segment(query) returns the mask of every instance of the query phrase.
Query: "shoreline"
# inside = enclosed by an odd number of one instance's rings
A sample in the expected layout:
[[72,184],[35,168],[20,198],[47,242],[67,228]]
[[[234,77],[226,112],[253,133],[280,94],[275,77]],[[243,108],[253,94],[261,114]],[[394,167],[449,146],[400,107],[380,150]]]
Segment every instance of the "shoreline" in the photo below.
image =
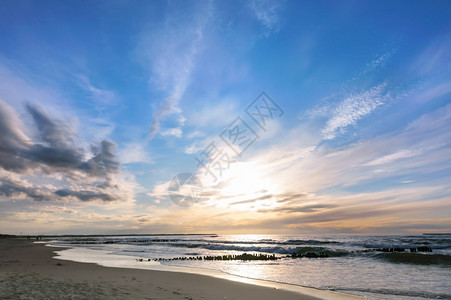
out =
[[[64,249],[56,251],[55,259],[66,260],[78,262],[93,263],[101,266],[115,268],[138,269],[154,271],[171,272],[200,275],[223,279],[262,287],[266,287],[293,292],[304,295],[308,295],[325,299],[343,300],[348,299],[362,299],[362,297],[331,290],[325,290],[285,283],[267,280],[255,279],[237,275],[230,274],[217,270],[199,267],[192,267],[174,266],[166,265],[151,261],[136,262],[137,257],[111,254],[101,250],[95,250],[83,248],[70,248],[50,245],[46,245],[51,247],[64,248]],[[115,259],[112,260],[102,260],[105,256]],[[96,256],[97,253],[101,253],[104,255]],[[95,256],[89,256],[91,252]],[[78,259],[83,256],[83,260]]]
[[13,239],[0,239],[0,298],[5,299],[21,296],[37,299],[70,299],[91,298],[104,299],[108,298],[127,299],[251,299],[255,298],[260,300],[271,299],[303,299],[307,300],[322,299],[364,299],[361,297],[332,291],[320,290],[257,280],[247,280],[243,277],[235,276],[236,280],[231,279],[232,275],[214,276],[195,273],[193,269],[189,274],[178,270],[170,271],[164,265],[164,270],[139,269],[127,267],[107,267],[94,263],[77,262],[70,260],[59,259],[56,252],[68,250],[72,248],[49,247],[42,243],[35,243],[29,240]]

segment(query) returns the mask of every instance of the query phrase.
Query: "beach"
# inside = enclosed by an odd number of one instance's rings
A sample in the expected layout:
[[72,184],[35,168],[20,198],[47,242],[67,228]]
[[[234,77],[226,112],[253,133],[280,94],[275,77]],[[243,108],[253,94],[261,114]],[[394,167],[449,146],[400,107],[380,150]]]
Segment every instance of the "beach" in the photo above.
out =
[[252,284],[248,284],[229,280],[194,274],[124,268],[112,268],[90,263],[84,263],[55,259],[55,252],[64,248],[53,248],[24,239],[1,239],[0,244],[0,299],[222,299],[282,299],[303,299],[307,300],[320,299],[361,299],[360,297],[326,291],[304,288],[302,292]]

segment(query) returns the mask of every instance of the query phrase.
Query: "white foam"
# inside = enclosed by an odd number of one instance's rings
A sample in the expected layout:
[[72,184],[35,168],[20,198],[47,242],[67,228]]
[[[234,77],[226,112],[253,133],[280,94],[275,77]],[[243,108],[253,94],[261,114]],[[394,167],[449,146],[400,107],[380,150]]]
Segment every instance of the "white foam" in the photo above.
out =
[[[192,268],[163,265],[156,261],[152,260],[148,261],[148,258],[142,258],[143,262],[136,260],[140,257],[114,254],[108,251],[82,248],[72,248],[59,251],[56,252],[56,259],[67,260],[85,263],[94,263],[103,266],[108,267],[125,268],[142,269],[162,271],[166,271],[190,273],[199,273],[197,269]],[[206,269],[202,271],[210,271],[214,273],[225,274],[219,271],[209,270]]]

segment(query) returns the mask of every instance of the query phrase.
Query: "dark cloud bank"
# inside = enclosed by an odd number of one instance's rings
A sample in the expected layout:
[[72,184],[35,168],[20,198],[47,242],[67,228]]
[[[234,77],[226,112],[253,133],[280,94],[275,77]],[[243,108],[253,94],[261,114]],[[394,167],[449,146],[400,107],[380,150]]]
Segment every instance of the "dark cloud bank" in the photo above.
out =
[[[114,176],[119,173],[120,165],[115,154],[116,144],[107,140],[102,141],[100,145],[91,147],[92,156],[89,160],[82,149],[77,148],[73,139],[74,135],[69,126],[63,122],[50,118],[44,110],[28,104],[26,108],[27,113],[31,118],[35,127],[32,132],[36,132],[36,141],[32,141],[23,131],[23,126],[15,111],[5,103],[0,100],[0,169],[21,175],[32,174],[39,172],[49,175],[63,175],[66,182],[75,182],[79,185],[85,186],[86,190],[73,190],[68,187],[49,193],[43,191],[38,187],[0,175],[0,196],[12,197],[22,195],[34,200],[51,200],[55,198],[65,198],[71,196],[83,201],[99,200],[108,201],[119,200],[112,192],[117,191],[118,187],[114,182]],[[95,185],[87,182],[97,182]]]

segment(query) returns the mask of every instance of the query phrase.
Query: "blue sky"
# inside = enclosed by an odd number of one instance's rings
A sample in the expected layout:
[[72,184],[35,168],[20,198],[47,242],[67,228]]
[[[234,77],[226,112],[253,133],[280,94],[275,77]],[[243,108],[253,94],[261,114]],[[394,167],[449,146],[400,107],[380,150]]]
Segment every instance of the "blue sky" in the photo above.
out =
[[[451,223],[451,23],[449,19],[451,4],[445,1],[238,1],[1,1],[0,11],[0,229],[10,233],[132,233],[197,232],[240,233],[414,233],[451,231]],[[203,193],[197,204],[181,208],[169,199],[167,189],[172,178],[183,171],[195,174],[203,184]],[[243,143],[235,153],[220,137],[228,134],[238,116],[254,131],[255,140],[247,149]],[[216,179],[196,162],[213,143],[231,163]],[[264,91],[279,109],[260,126],[245,111],[263,103],[259,96]]]

